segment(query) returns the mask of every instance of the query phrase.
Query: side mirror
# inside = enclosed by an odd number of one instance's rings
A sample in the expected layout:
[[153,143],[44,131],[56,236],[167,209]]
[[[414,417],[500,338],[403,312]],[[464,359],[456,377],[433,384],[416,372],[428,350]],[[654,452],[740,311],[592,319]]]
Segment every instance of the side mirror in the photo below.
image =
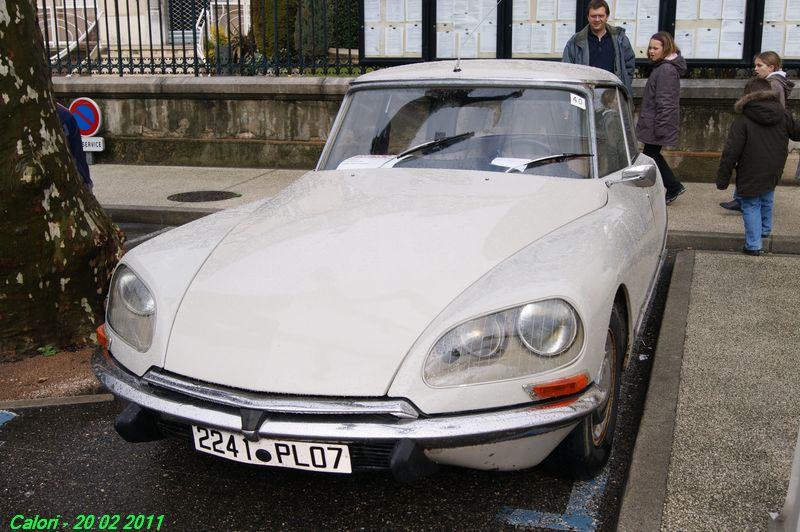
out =
[[647,187],[652,186],[656,183],[657,173],[656,166],[647,164],[630,167],[622,171],[620,178],[613,180],[606,181],[606,184],[609,188],[613,185],[623,183],[629,183],[639,187]]

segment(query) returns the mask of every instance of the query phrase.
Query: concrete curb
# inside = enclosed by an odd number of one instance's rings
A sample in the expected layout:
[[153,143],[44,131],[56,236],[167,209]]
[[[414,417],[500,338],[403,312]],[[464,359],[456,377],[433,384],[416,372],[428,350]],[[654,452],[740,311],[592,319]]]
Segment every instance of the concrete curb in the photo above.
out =
[[[667,241],[667,247],[671,249],[692,249],[712,251],[741,251],[744,243],[744,235],[740,233],[719,233],[684,231],[669,231]],[[785,254],[800,254],[800,236],[785,236],[775,235],[764,239],[763,247],[767,252]]]
[[686,325],[689,307],[695,257],[693,251],[678,252],[674,266],[649,383],[647,395],[624,494],[617,529],[621,531],[660,530],[667,485],[680,383],[682,360]]
[[72,405],[114,401],[114,395],[103,393],[105,394],[96,394],[73,396],[21,400],[0,401],[0,409],[20,409]]

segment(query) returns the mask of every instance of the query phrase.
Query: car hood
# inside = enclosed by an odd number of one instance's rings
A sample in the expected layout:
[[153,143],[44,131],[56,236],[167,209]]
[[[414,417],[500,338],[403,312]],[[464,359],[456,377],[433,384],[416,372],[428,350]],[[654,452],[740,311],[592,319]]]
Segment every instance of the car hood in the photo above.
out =
[[405,355],[423,330],[446,305],[496,265],[530,243],[607,203],[606,187],[599,180],[574,180],[525,175],[459,171],[386,169],[380,170],[311,172],[246,217],[215,248],[189,285],[175,317],[165,359],[165,369],[201,380],[254,391],[331,396],[384,396]]

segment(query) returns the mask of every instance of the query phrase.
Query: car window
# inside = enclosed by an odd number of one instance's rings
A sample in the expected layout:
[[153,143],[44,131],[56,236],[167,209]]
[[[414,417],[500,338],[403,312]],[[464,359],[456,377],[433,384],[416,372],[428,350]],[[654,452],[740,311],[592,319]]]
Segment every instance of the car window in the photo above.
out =
[[[506,171],[584,178],[590,177],[594,151],[590,145],[588,113],[590,105],[580,92],[561,89],[505,87],[419,87],[415,88],[380,88],[357,90],[351,94],[340,126],[321,165],[322,169],[366,167],[411,167]],[[560,154],[581,155],[567,158],[551,157]]]
[[638,155],[639,151],[638,145],[635,133],[635,126],[633,120],[632,109],[632,105],[625,93],[622,91],[618,91],[619,102],[622,110],[621,117],[622,117],[624,130],[631,161],[635,160]]
[[618,91],[615,87],[601,88],[595,90],[595,125],[597,141],[597,154],[598,170],[601,177],[620,170],[628,165],[628,157],[623,129],[622,116]]

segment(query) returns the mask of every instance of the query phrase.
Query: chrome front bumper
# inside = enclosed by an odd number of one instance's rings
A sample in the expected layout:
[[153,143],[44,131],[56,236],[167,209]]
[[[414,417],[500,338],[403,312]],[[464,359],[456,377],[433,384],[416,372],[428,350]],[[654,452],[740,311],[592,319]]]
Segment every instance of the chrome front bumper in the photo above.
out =
[[260,437],[323,441],[413,440],[426,449],[480,444],[512,440],[544,433],[575,424],[604,404],[605,395],[594,383],[576,396],[551,404],[527,405],[498,410],[429,416],[420,413],[410,402],[403,400],[347,400],[273,396],[217,387],[152,371],[140,378],[128,372],[98,348],[92,357],[92,367],[99,380],[115,396],[178,421],[241,433],[254,440]]

